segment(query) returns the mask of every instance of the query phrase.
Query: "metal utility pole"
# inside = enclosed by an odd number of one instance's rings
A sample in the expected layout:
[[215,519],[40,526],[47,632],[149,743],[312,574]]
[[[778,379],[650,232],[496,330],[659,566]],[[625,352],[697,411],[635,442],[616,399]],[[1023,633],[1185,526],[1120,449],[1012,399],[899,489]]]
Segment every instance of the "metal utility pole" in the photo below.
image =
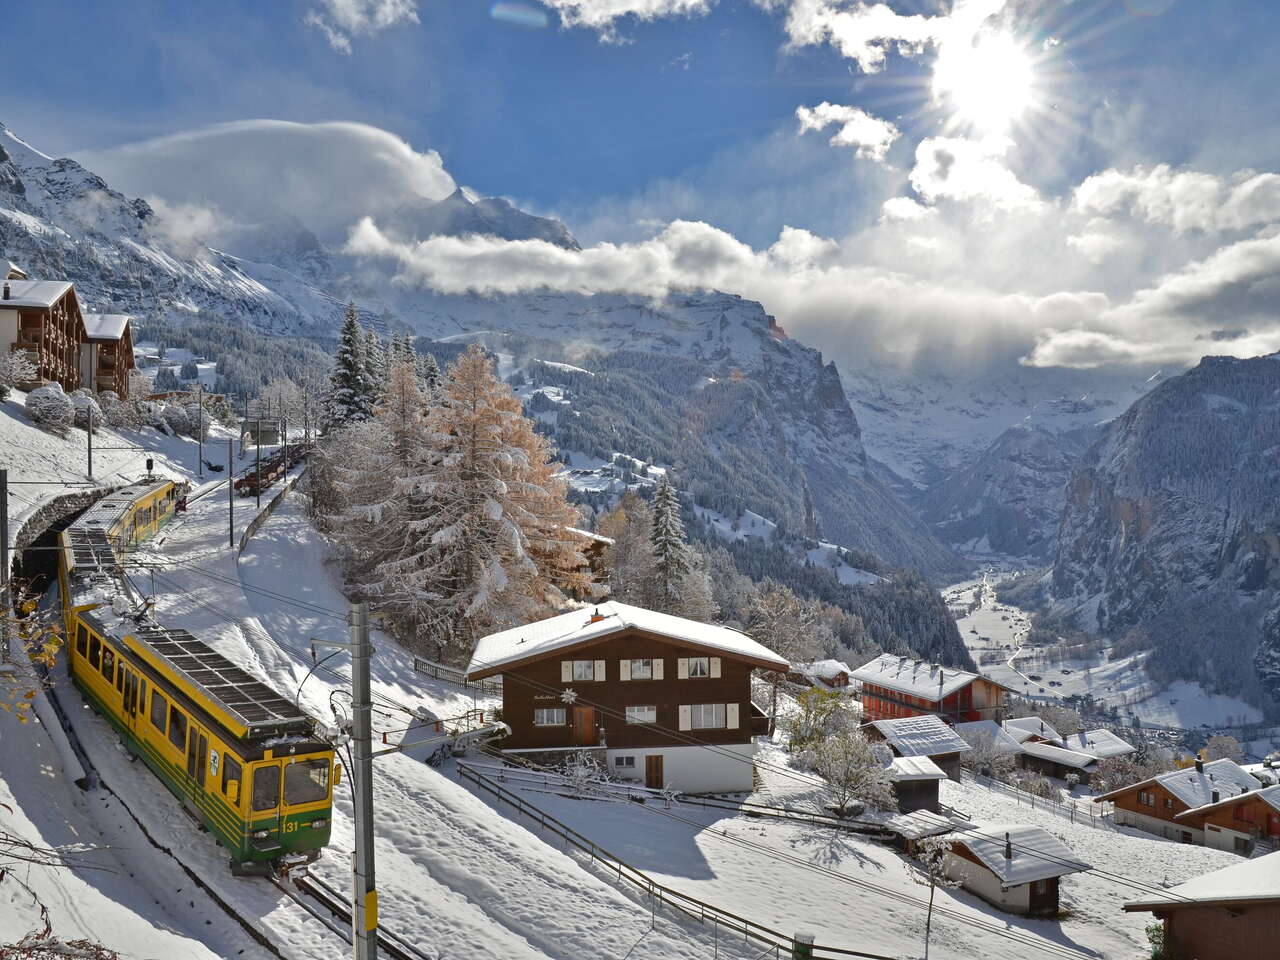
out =
[[87,426],[86,430],[87,442],[87,475],[89,480],[93,480],[93,452],[92,437],[93,433],[92,424],[92,413],[90,408],[86,420]]
[[229,436],[227,440],[227,477],[229,512],[229,545],[233,550],[235,547],[234,520],[234,461],[233,438]]
[[2,567],[0,574],[0,598],[3,602],[2,626],[0,626],[0,662],[7,662],[11,659],[10,636],[10,619],[12,608],[10,593],[10,572],[8,506],[8,470],[0,468],[0,563]]
[[287,419],[282,417],[280,423],[283,448],[283,460],[282,464],[283,468],[282,481],[282,486],[287,477],[289,467],[288,448]]
[[309,415],[309,401],[308,388],[304,384],[303,391],[303,408],[304,430],[304,443],[310,443]]
[[351,629],[353,714],[352,735],[353,770],[355,797],[355,848],[353,852],[353,943],[355,960],[376,960],[378,951],[377,932],[377,895],[375,883],[372,770],[370,664],[372,649],[370,644],[367,603],[351,603],[350,612]]
[[201,394],[202,384],[197,380],[196,390],[197,394],[197,435],[199,447],[198,460],[198,474],[202,479],[204,466],[203,455],[203,410]]
[[256,457],[256,463],[255,467],[256,477],[256,481],[255,485],[256,489],[257,502],[256,506],[260,511],[261,505],[261,492],[262,488],[261,465],[261,418],[259,417],[256,422],[256,441],[255,445]]

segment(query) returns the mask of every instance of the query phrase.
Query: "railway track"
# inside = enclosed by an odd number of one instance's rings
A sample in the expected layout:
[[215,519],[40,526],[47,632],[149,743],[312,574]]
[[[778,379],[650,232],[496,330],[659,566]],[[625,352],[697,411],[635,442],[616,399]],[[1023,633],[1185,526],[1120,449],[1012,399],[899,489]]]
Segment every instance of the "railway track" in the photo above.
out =
[[[350,926],[352,921],[350,902],[344,895],[322,879],[306,872],[288,880],[274,880],[274,884],[284,893],[336,933],[351,942]],[[379,926],[378,933],[378,950],[393,960],[437,960],[437,955],[423,951],[392,931]],[[332,918],[336,918],[340,923],[334,923]]]

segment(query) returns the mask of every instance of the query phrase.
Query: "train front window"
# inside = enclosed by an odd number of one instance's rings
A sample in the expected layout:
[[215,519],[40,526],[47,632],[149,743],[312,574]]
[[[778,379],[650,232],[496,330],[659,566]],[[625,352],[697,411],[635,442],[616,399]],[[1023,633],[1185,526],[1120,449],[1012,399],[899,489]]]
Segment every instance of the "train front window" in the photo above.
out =
[[325,759],[312,759],[289,764],[285,768],[285,804],[290,805],[318,802],[325,799],[328,791],[329,761]]
[[152,725],[163,734],[166,729],[166,724],[167,702],[163,696],[153,689],[151,702],[150,717]]
[[104,645],[102,650],[101,673],[110,685],[114,680],[115,658],[114,652],[109,648]]
[[175,707],[171,706],[168,737],[171,743],[180,750],[185,750],[187,737],[187,719],[184,714]]
[[279,803],[280,777],[280,769],[278,765],[259,767],[254,771],[253,790],[253,811],[267,811],[276,808]]

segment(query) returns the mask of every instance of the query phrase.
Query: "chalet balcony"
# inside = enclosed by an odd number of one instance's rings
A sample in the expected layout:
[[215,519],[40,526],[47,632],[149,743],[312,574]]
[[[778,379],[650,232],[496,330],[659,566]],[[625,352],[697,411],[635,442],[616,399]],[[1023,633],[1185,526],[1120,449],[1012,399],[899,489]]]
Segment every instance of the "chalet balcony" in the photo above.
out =
[[750,731],[753,736],[767,735],[769,729],[769,718],[765,712],[753,702],[750,705]]

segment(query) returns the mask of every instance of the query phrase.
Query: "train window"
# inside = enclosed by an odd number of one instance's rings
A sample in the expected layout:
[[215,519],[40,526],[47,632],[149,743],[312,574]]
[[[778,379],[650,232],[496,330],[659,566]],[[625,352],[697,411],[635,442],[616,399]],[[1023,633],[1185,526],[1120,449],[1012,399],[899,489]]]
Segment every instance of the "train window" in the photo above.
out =
[[239,784],[242,776],[241,764],[229,755],[224,753],[221,788],[223,793],[234,802],[239,798],[232,798],[229,788],[232,782]]
[[87,629],[83,624],[79,624],[76,637],[76,651],[82,657],[87,656],[88,646],[88,633]]
[[166,722],[167,702],[163,696],[157,691],[153,689],[152,695],[150,715],[152,725],[163,734],[166,729]]
[[122,661],[116,676],[116,686],[118,691],[122,693],[124,692],[126,670],[123,661]]
[[285,805],[301,804],[321,801],[326,798],[328,787],[329,763],[328,759],[313,759],[287,764],[285,768]]
[[274,809],[279,803],[280,775],[280,769],[278,765],[258,767],[254,772],[253,789],[253,811],[264,811]]
[[115,656],[113,651],[104,644],[102,650],[101,673],[107,680],[110,685],[114,680]]
[[176,706],[170,705],[170,719],[168,735],[171,743],[180,750],[184,750],[186,746],[187,734],[187,718]]
[[91,636],[91,640],[89,650],[89,662],[92,667],[98,668],[100,660],[100,651],[101,645],[98,636]]

